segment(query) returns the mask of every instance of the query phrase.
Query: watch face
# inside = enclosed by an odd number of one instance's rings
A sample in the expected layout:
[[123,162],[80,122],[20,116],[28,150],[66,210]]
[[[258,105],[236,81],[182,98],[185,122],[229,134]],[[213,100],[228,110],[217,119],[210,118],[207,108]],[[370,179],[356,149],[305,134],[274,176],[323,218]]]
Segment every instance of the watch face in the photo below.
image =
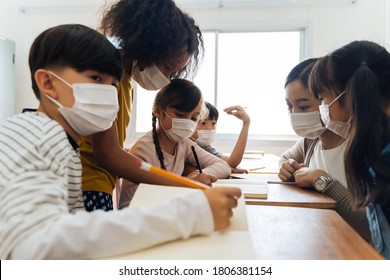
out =
[[327,183],[328,182],[324,181],[321,177],[317,179],[315,183],[315,187],[318,191],[322,191],[327,185]]
[[332,182],[332,178],[324,176],[320,176],[320,177],[316,179],[314,183],[314,187],[316,190],[321,192],[322,191]]

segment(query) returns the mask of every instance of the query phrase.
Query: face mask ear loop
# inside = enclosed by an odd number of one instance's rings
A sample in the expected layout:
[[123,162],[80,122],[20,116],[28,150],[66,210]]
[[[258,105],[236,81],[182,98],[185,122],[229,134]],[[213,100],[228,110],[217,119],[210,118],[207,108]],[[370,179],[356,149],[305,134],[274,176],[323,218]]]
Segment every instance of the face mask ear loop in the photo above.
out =
[[59,76],[53,72],[49,70],[48,72],[61,81],[67,85],[71,88],[73,88],[72,85]]
[[56,100],[50,96],[46,94],[43,95],[50,100],[60,108],[61,108],[65,107]]
[[[156,118],[158,119],[158,123],[159,127],[161,127],[163,130],[166,135],[167,130],[164,128],[164,127],[161,122],[161,119],[160,118]],[[164,109],[161,109],[167,117],[171,119],[167,113],[166,113]]]
[[168,118],[172,120],[172,117],[169,116],[164,109],[161,109]]
[[339,95],[328,105],[329,107],[334,103],[346,93],[346,90],[344,91]]
[[[48,69],[48,73],[49,73],[67,85],[72,88],[72,85],[67,82],[63,79],[53,72],[49,70]],[[46,94],[43,95],[50,100],[60,108],[63,108],[64,106],[56,100],[50,96]]]

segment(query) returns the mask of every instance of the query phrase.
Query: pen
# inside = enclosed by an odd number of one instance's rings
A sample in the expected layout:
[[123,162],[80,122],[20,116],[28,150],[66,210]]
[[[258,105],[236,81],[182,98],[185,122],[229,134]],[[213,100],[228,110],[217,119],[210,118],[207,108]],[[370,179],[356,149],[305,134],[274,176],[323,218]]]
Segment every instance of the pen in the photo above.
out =
[[266,167],[256,167],[258,168],[253,168],[247,170],[249,171],[253,171],[263,169]]
[[279,181],[278,181],[267,181],[267,184],[283,184],[292,185],[296,185],[296,182]]
[[199,173],[202,173],[202,170],[200,165],[199,160],[196,153],[194,146],[191,146],[192,151],[196,162],[197,167],[199,171]]
[[159,175],[177,182],[183,184],[183,186],[199,189],[204,190],[209,189],[210,187],[206,185],[188,178],[177,175],[173,173],[157,167],[145,162],[140,160],[139,165],[140,169]]

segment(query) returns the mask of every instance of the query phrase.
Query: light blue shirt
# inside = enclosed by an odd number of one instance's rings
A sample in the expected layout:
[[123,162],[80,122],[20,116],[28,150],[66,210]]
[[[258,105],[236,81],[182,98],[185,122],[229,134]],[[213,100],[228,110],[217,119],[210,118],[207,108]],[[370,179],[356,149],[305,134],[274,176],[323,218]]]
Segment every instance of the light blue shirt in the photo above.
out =
[[[366,207],[366,212],[369,224],[371,235],[371,242],[373,247],[386,259],[390,259],[390,226],[388,221],[380,205],[371,203]],[[381,152],[380,156],[385,162],[390,163],[390,143],[388,143]],[[376,177],[375,170],[370,166],[369,171],[375,182],[375,175]]]
[[390,226],[379,204],[369,204],[366,208],[366,212],[368,220],[371,233],[371,242],[373,247],[386,259],[390,259]]

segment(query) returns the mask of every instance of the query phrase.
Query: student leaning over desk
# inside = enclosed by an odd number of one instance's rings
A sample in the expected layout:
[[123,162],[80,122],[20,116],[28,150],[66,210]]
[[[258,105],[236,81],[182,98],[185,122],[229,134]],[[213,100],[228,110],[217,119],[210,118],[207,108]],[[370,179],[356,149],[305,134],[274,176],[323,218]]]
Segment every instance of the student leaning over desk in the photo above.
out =
[[324,106],[328,105],[338,96],[343,95],[344,107],[337,107],[330,115],[330,122],[342,118],[350,121],[351,125],[348,131],[349,136],[345,156],[345,167],[349,189],[352,193],[355,207],[365,207],[371,233],[371,243],[386,259],[390,259],[390,145],[390,53],[383,47],[375,43],[367,41],[355,41],[338,49],[322,59],[313,70],[311,88],[314,94],[323,101]]
[[133,84],[134,80],[142,87],[148,90],[157,90],[168,84],[172,78],[189,76],[195,72],[198,64],[200,52],[203,48],[203,38],[200,30],[191,17],[181,11],[172,0],[120,0],[111,6],[105,11],[102,21],[101,28],[104,34],[113,37],[118,44],[125,73],[118,87],[119,111],[112,127],[105,131],[88,136],[82,136],[79,142],[81,158],[83,166],[83,191],[85,206],[89,212],[98,209],[113,210],[112,194],[118,177],[124,178],[138,184],[139,182],[170,185],[178,185],[177,182],[151,174],[146,171],[138,170],[138,160],[122,148],[126,137],[126,129],[130,121],[133,98]]
[[195,234],[204,234],[226,228],[240,193],[240,189],[210,189],[179,197],[156,206],[107,212],[102,211],[86,212],[81,197],[81,165],[76,142],[80,136],[101,131],[111,126],[118,110],[116,86],[121,78],[122,70],[119,52],[115,48],[105,37],[89,27],[78,25],[61,25],[49,29],[40,34],[34,41],[30,51],[29,62],[34,93],[40,102],[38,110],[17,115],[6,120],[0,128],[0,259],[81,259],[100,258],[127,253],[179,238],[185,238]]
[[[344,165],[344,159],[343,155],[346,148],[349,123],[338,122],[332,121],[326,127],[321,120],[324,116],[324,112],[319,113],[319,108],[321,101],[314,96],[310,91],[308,87],[309,77],[311,71],[317,59],[313,58],[304,61],[295,66],[291,71],[287,77],[285,85],[286,93],[286,100],[290,114],[290,118],[294,131],[301,137],[294,146],[283,154],[280,159],[280,166],[279,178],[283,181],[295,181],[299,187],[309,187],[313,186],[319,191],[326,194],[337,202],[336,211],[353,227],[367,240],[370,240],[370,236],[367,219],[364,208],[357,209],[353,209],[350,199],[352,195],[348,189]],[[339,99],[329,106],[332,114],[339,108],[343,108],[346,104]],[[319,185],[322,181],[324,178],[324,185]]]
[[[202,118],[202,112],[205,111],[202,94],[199,88],[190,81],[182,79],[173,79],[170,84],[161,89],[157,94],[154,101],[152,115],[152,129],[139,139],[135,143],[130,150],[133,155],[142,160],[151,164],[179,175],[184,175],[186,164],[194,166],[200,164],[200,170],[196,169],[185,175],[194,180],[210,185],[219,178],[227,178],[230,174],[230,167],[225,161],[217,157],[197,146],[189,137],[193,134],[197,124],[198,119]],[[120,208],[128,206],[137,188],[136,184],[124,180],[120,197]]]

